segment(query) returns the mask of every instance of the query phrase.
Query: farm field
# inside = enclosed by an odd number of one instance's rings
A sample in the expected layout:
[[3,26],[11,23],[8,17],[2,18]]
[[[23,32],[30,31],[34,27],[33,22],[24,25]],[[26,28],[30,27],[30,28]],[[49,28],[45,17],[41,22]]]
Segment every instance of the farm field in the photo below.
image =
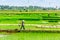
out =
[[[31,13],[33,14],[27,13],[15,13],[11,12],[13,13],[0,13],[0,24],[17,24],[21,24],[21,21],[24,20],[25,20],[25,24],[33,24],[46,25],[55,25],[55,26],[60,24],[60,14],[56,13],[50,13],[52,14],[44,13]],[[32,25],[35,27],[37,26]],[[18,27],[17,25],[16,27]],[[0,26],[1,26],[2,25],[0,25]],[[10,27],[10,26],[9,25],[9,27]],[[28,27],[29,29],[29,26]],[[8,27],[7,26],[7,28],[8,28]],[[15,27],[14,26],[14,28],[15,28]]]
[[[58,9],[56,12],[56,10],[48,12],[47,11],[43,11],[43,10],[40,12],[19,12],[19,10],[15,12],[16,11],[4,11],[6,10],[2,11],[0,9],[0,29],[8,30],[12,30],[16,29],[20,30],[21,25],[19,28],[18,24],[21,24],[21,21],[24,20],[25,22],[25,29],[28,30],[56,30],[60,31],[60,28],[56,28],[59,27],[60,27],[60,12]],[[59,40],[60,38],[60,33],[55,33],[41,32],[26,32],[12,33],[8,33],[4,32],[6,33],[0,32],[0,40]],[[13,24],[17,24],[18,25],[13,25]],[[49,14],[48,15],[48,13],[49,13]],[[5,25],[4,26],[4,24],[5,24]],[[7,26],[7,24],[8,24],[8,25]],[[11,26],[11,24],[12,24],[12,25]],[[58,25],[59,25],[59,26],[58,27]],[[45,27],[44,28],[44,26],[45,26]],[[46,28],[46,26],[47,26],[47,27]],[[48,26],[49,26],[49,27],[48,28]],[[51,28],[51,26],[52,26],[52,27]],[[54,26],[54,27],[53,28],[53,26]]]
[[[50,33],[38,32],[22,32],[18,33],[2,33],[4,34],[0,33],[1,37],[0,35],[0,40],[60,40],[60,33]],[[2,37],[2,35],[3,35],[3,36]]]
[[[56,13],[48,13],[50,14],[46,13],[31,13],[33,14],[27,13],[0,13],[0,23],[6,23],[4,22],[11,23],[12,20],[12,23],[18,23],[18,21],[25,20],[26,22],[24,23],[28,23],[35,24],[33,23],[38,24],[44,22],[48,23],[51,22],[49,23],[54,22],[58,22],[59,21],[60,23],[59,19],[60,21],[60,14]],[[11,22],[7,22],[7,20],[9,21]],[[33,22],[30,22],[31,21]]]

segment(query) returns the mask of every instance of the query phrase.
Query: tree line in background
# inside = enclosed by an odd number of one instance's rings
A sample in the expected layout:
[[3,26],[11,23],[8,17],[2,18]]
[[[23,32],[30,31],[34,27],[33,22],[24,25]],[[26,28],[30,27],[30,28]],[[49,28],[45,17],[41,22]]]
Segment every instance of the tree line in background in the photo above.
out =
[[57,9],[53,7],[45,7],[33,6],[28,6],[30,7],[24,6],[5,6],[7,5],[3,6],[5,5],[0,5],[0,10],[20,10],[20,12],[24,11],[28,12],[26,11],[34,11],[45,10],[60,10],[60,8]]

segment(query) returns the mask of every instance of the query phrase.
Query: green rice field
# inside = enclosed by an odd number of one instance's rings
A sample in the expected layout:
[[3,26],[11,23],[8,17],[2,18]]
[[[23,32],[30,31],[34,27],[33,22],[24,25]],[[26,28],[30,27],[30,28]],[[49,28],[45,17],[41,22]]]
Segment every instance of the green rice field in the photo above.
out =
[[[48,33],[44,32],[46,33],[42,32],[22,32],[18,33],[2,33],[4,34],[0,33],[1,37],[0,35],[0,40],[60,40],[60,33]],[[3,35],[3,36],[2,37],[2,35]]]
[[[48,12],[47,11],[40,11],[40,12],[19,12],[18,10],[17,11],[14,11],[12,10],[12,11],[9,10],[9,11],[2,10],[2,11],[0,10],[0,28],[1,30],[14,30],[17,29],[20,30],[20,28],[21,26],[19,27],[18,25],[10,25],[10,24],[21,24],[21,21],[24,20],[25,22],[24,23],[25,23],[25,28],[26,30],[55,30],[55,31],[57,30],[60,31],[60,28],[57,28],[57,25],[60,25],[60,10],[58,10],[56,11],[56,10],[53,11],[53,10]],[[49,33],[49,32],[17,32],[17,33],[0,32],[0,40],[60,40],[60,33],[53,33],[53,32],[51,32]],[[46,28],[42,26],[50,26],[49,28]],[[4,25],[4,24],[9,24],[9,25]],[[31,24],[34,24],[34,25],[31,25]],[[43,25],[40,27],[40,25]],[[30,24],[29,26],[28,24]],[[52,29],[51,26],[52,26]],[[27,24],[27,25],[26,25]],[[39,26],[38,25],[39,25]],[[54,27],[53,27],[54,26]],[[56,27],[55,26],[56,26]]]

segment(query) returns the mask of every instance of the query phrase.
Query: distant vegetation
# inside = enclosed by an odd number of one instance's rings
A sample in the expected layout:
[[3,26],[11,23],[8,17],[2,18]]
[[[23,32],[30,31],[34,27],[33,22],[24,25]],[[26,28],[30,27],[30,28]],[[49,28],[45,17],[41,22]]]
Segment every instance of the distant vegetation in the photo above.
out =
[[[31,12],[35,11],[46,10],[56,10],[56,8],[50,7],[45,8],[45,7],[33,6],[28,6],[30,7],[24,6],[5,6],[7,5],[3,6],[5,5],[0,5],[0,10],[19,10],[21,12],[26,11],[24,12],[33,11]],[[57,9],[60,10],[60,8]]]

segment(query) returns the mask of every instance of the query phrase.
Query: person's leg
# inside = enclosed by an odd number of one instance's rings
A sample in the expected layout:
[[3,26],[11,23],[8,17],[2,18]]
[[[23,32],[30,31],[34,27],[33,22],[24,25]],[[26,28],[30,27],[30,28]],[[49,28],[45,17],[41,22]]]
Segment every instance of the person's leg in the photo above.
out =
[[20,31],[23,27],[21,25]]
[[25,27],[23,25],[23,30],[25,30]]

